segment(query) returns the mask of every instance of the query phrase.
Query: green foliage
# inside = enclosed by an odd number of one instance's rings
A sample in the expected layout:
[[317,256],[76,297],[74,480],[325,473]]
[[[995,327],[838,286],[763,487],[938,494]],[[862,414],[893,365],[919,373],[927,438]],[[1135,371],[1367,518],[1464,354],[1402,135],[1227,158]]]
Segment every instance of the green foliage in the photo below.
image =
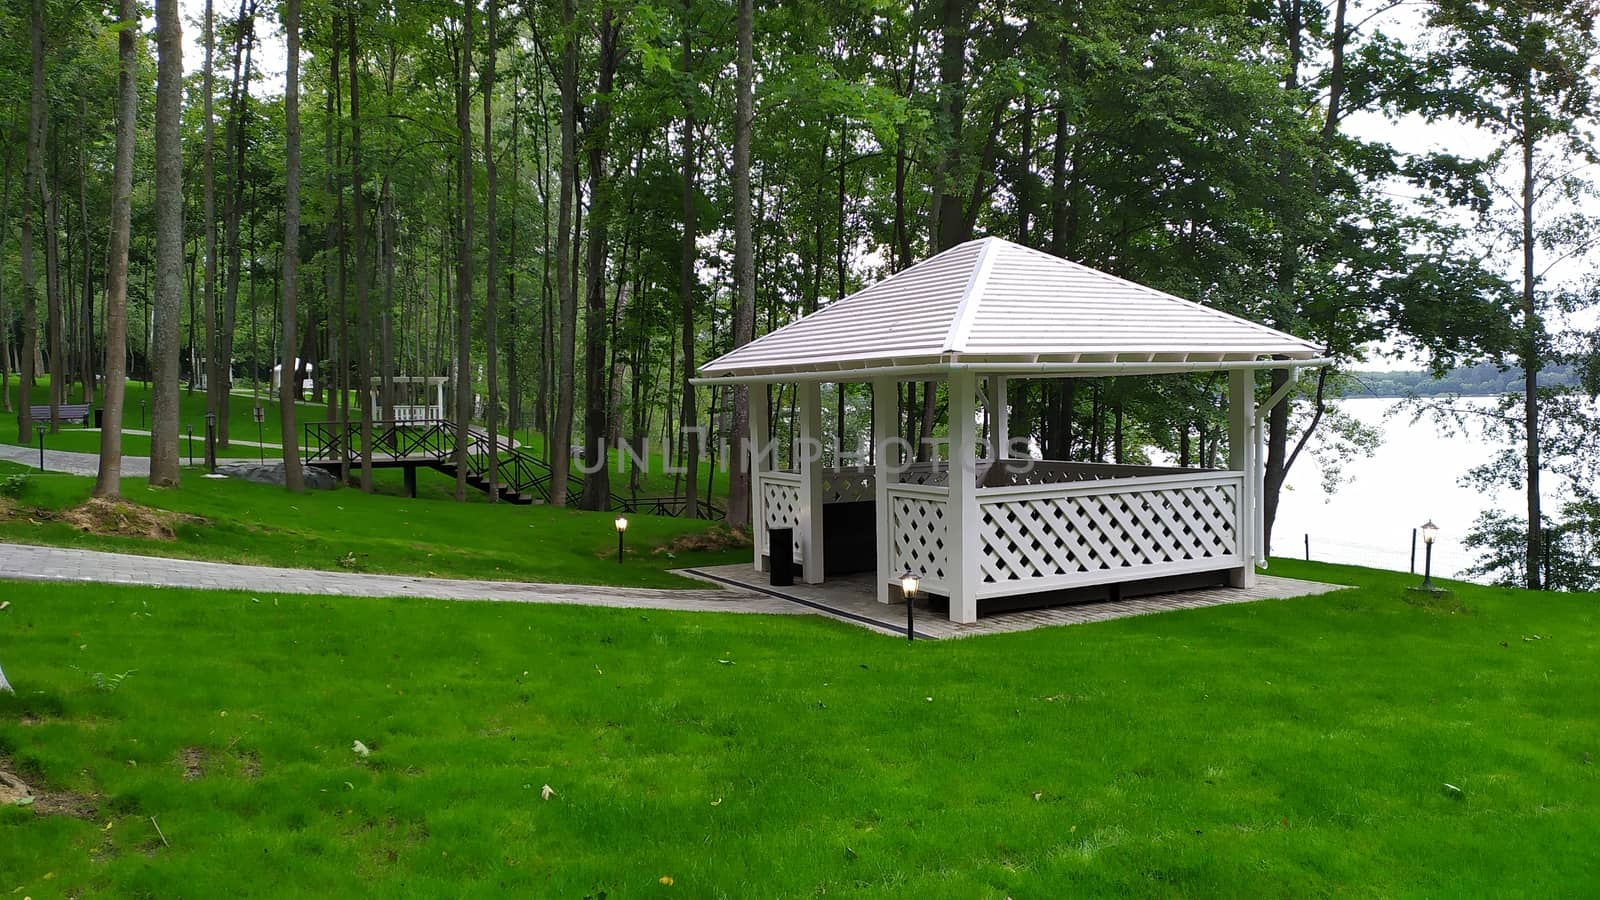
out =
[[26,474],[12,474],[0,478],[0,497],[15,499],[20,499],[27,493],[30,482],[30,476]]

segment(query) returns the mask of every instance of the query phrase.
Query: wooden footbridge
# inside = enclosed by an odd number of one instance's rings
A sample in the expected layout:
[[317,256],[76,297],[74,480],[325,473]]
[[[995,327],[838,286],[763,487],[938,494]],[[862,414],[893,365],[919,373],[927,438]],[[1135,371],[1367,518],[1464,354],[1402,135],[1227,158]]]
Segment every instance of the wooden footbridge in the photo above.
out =
[[[548,464],[528,449],[505,435],[492,443],[484,430],[472,426],[467,434],[466,483],[488,495],[490,458],[497,461],[497,491],[501,501],[523,505],[550,502],[555,490],[566,490],[567,504],[576,508],[583,494],[583,478],[572,472],[559,484]],[[370,459],[374,468],[402,468],[408,495],[416,496],[416,473],[419,468],[428,468],[456,478],[456,423],[446,420],[373,422]],[[304,422],[301,451],[303,464],[338,474],[341,469],[359,470],[362,454],[360,422]],[[608,509],[627,513],[672,516],[685,515],[687,504],[682,496],[644,497],[610,492]],[[700,515],[707,518],[721,518],[726,514],[720,507],[701,501]]]

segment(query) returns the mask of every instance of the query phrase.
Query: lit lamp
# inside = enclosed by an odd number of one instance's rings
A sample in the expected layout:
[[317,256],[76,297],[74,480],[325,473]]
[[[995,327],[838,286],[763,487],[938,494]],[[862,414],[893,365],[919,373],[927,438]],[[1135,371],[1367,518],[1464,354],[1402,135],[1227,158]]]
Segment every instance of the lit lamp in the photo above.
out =
[[1425,547],[1425,573],[1421,588],[1425,590],[1436,590],[1431,581],[1431,558],[1432,548],[1438,533],[1438,527],[1430,520],[1419,528]]
[[624,537],[628,524],[628,520],[623,516],[619,515],[614,521],[614,526],[617,532],[618,542],[617,558],[620,565],[623,561]]
[[907,610],[907,621],[906,632],[908,641],[914,640],[914,600],[918,592],[920,584],[920,577],[908,567],[900,578],[903,597],[905,598]]

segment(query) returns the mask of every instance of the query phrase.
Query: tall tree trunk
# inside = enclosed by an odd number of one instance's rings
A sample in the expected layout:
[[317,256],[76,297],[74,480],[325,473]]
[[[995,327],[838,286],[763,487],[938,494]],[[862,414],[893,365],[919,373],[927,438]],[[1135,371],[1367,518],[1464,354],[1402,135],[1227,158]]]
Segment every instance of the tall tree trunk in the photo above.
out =
[[[685,470],[685,517],[696,518],[700,516],[697,479],[699,454],[695,387],[692,382],[695,368],[695,327],[696,285],[697,189],[695,129],[696,121],[695,96],[686,99],[683,124],[681,163],[683,185],[682,202],[683,219],[680,262],[680,290],[683,362],[682,373],[681,431],[684,445],[683,462]],[[684,1],[685,22],[682,38],[682,63],[686,79],[694,76],[689,0]]]
[[254,39],[255,0],[243,0],[236,29],[233,78],[230,94],[230,114],[226,135],[229,152],[229,192],[224,205],[225,242],[228,255],[224,291],[216,322],[217,339],[214,343],[214,361],[208,370],[208,404],[217,417],[217,447],[227,447],[231,438],[228,428],[233,365],[233,353],[238,297],[242,270],[240,229],[245,197],[245,119],[248,109]]
[[[86,138],[77,141],[77,168],[79,192],[78,200],[81,258],[79,325],[74,331],[77,336],[77,370],[81,379],[83,403],[93,405],[95,392],[95,342],[90,235],[87,194]],[[79,94],[79,135],[87,135],[87,101],[85,95]]]
[[[44,162],[49,158],[48,112],[41,106],[36,127],[39,161],[36,186],[45,218],[44,240],[48,360],[50,379],[48,394],[50,410],[48,429],[51,433],[59,432],[59,408],[64,395],[65,360],[59,258],[59,215],[49,173]],[[36,96],[43,94],[44,56],[42,34],[43,0],[34,0],[34,15],[40,22],[36,29],[33,50],[33,72]]]
[[182,84],[182,39],[176,0],[157,0],[157,40],[158,60],[155,141],[156,181],[156,275],[153,335],[153,393],[150,482],[156,488],[179,484],[179,366],[183,239],[181,123]]
[[118,108],[106,295],[106,357],[99,467],[93,495],[99,497],[119,496],[122,452],[121,446],[125,388],[127,323],[126,301],[131,230],[131,200],[136,120],[138,110],[137,91],[138,57],[136,44],[139,16],[136,0],[120,0],[119,18],[123,27],[118,36],[119,61]]
[[[4,290],[5,282],[4,273],[0,271],[0,408],[8,412],[12,410],[10,376],[12,345],[12,323],[9,306]],[[13,144],[7,143],[5,148],[3,197],[0,201],[0,236],[9,233],[13,176]]]
[[[371,266],[367,253],[367,219],[364,193],[360,102],[359,53],[356,22],[360,13],[359,2],[352,2],[346,16],[349,87],[350,94],[352,209],[355,242],[354,271],[357,311],[357,395],[360,399],[360,489],[369,494],[373,489],[372,457],[373,397],[371,381],[372,339],[372,319],[369,296]],[[229,293],[235,292],[237,277],[235,272]]]
[[498,296],[499,258],[498,250],[497,167],[494,153],[492,105],[495,85],[498,17],[498,0],[487,0],[487,50],[483,70],[483,139],[486,179],[486,219],[485,230],[487,250],[486,274],[485,339],[487,395],[486,421],[488,433],[488,497],[491,502],[499,502],[498,455],[499,451]]
[[[202,23],[204,62],[202,72],[202,156],[204,247],[203,307],[205,319],[203,328],[191,321],[191,346],[197,333],[204,338],[203,360],[207,398],[207,409],[220,420],[223,416],[220,397],[217,393],[217,348],[219,340],[216,291],[218,240],[216,224],[216,214],[214,97],[215,17],[213,0],[205,0]],[[207,443],[206,458],[208,465],[214,461],[212,447]],[[192,378],[199,377],[199,370],[191,356]]]
[[285,157],[284,232],[282,256],[281,345],[279,397],[282,450],[286,489],[296,494],[305,490],[298,445],[296,406],[301,380],[296,363],[300,196],[301,131],[299,117],[299,78],[300,0],[284,0],[282,16],[287,48],[284,103],[285,107]]
[[1534,207],[1537,197],[1535,169],[1535,152],[1538,135],[1530,121],[1535,113],[1531,74],[1523,82],[1521,152],[1522,198],[1521,207],[1522,279],[1521,302],[1523,321],[1521,360],[1524,376],[1523,409],[1526,451],[1525,458],[1527,524],[1525,553],[1526,585],[1529,590],[1540,590],[1542,583],[1540,562],[1543,545],[1540,485],[1541,477],[1541,455],[1539,375],[1543,362],[1540,344],[1543,328],[1536,297]]
[[[733,183],[735,313],[733,327],[732,347],[736,350],[754,339],[755,314],[754,255],[752,221],[753,207],[751,193],[751,132],[753,125],[753,0],[736,0],[737,71],[732,179]],[[729,494],[726,502],[728,524],[735,528],[748,527],[751,514],[751,450],[746,450],[744,442],[749,440],[749,388],[741,383],[733,388],[732,441],[735,447],[729,473]]]
[[606,271],[611,190],[606,173],[609,136],[610,101],[617,61],[617,31],[610,2],[603,0],[600,12],[597,93],[587,137],[591,209],[588,226],[585,337],[585,475],[581,507],[591,510],[607,509],[610,491],[605,440],[609,422],[606,382]]
[[42,63],[42,0],[35,0],[30,21],[30,39],[36,48],[25,156],[25,173],[22,194],[23,198],[19,231],[19,263],[23,301],[21,346],[19,362],[18,439],[24,446],[33,444],[32,393],[37,371],[38,325],[36,275],[34,265],[34,233],[35,229],[33,199],[36,195],[35,180],[41,177],[41,155],[37,138],[38,121],[44,114],[45,104]]
[[458,187],[461,216],[457,239],[455,406],[456,441],[454,459],[456,467],[456,499],[463,502],[466,498],[472,393],[471,353],[472,289],[473,172],[470,107],[473,31],[476,12],[474,0],[463,0],[462,40],[457,110],[459,149]]
[[566,506],[574,405],[574,378],[576,315],[576,288],[572,260],[573,197],[576,187],[576,123],[578,46],[574,26],[576,12],[574,0],[562,0],[561,7],[564,41],[560,79],[560,163],[556,261],[556,288],[560,310],[560,345],[556,384],[556,416],[553,432],[548,438],[552,476],[550,502],[557,506]]

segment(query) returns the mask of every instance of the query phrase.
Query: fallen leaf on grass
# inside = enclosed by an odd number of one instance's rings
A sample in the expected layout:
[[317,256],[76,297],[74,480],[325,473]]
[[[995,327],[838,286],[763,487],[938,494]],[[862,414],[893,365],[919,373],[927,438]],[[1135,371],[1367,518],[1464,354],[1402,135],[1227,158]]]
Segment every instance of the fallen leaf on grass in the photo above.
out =
[[359,756],[364,758],[369,756],[371,751],[361,740],[355,740],[352,746],[352,750]]
[[710,802],[713,807],[721,806],[719,805],[724,801],[720,797],[715,800]]
[[1463,790],[1457,786],[1449,783],[1444,783],[1443,786],[1447,795],[1455,799],[1464,799],[1465,795]]
[[659,883],[664,886],[670,886],[674,884],[674,879],[668,875],[664,875],[659,878]]
[[540,791],[541,800],[542,799],[547,801],[556,795],[556,791],[548,784],[544,784]]

